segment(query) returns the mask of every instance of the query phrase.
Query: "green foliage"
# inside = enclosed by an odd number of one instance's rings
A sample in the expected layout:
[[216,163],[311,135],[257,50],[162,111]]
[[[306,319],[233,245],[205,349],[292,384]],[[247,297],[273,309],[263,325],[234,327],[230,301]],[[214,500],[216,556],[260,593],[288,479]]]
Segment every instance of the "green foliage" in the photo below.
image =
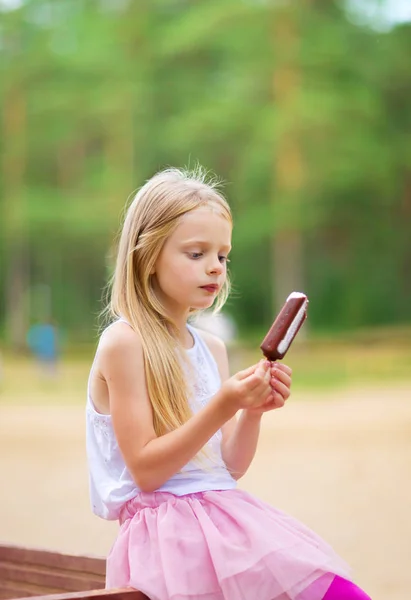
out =
[[[304,252],[295,258],[305,276],[301,283],[311,296],[311,321],[313,328],[344,328],[409,321],[411,255],[410,234],[411,202],[411,120],[410,25],[397,26],[384,34],[352,23],[338,4],[316,1],[300,7],[283,4],[227,0],[102,1],[26,0],[18,9],[0,11],[0,102],[2,117],[0,188],[1,233],[0,328],[4,331],[13,311],[23,311],[20,296],[43,284],[51,287],[53,314],[75,337],[93,329],[107,272],[107,257],[127,198],[146,178],[165,165],[183,166],[198,161],[228,181],[225,190],[235,215],[234,248],[232,266],[236,291],[227,308],[245,331],[271,321],[275,290],[282,290],[281,276],[273,267],[272,242],[279,233],[298,232]],[[302,171],[301,180],[292,162],[285,167],[296,178],[282,179],[280,163],[291,147],[296,149]],[[36,317],[32,306],[25,320]]]

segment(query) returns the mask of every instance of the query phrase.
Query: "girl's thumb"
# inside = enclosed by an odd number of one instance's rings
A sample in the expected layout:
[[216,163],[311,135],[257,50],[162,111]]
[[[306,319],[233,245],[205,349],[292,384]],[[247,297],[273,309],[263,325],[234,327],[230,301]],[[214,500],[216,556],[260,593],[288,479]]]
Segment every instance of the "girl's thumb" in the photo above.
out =
[[[269,362],[264,359],[261,359],[258,363],[251,366],[244,370],[238,372],[237,374],[237,378],[241,380],[245,379],[251,375],[256,371],[258,367],[263,367],[264,371],[268,368]],[[263,363],[267,363],[266,365]]]

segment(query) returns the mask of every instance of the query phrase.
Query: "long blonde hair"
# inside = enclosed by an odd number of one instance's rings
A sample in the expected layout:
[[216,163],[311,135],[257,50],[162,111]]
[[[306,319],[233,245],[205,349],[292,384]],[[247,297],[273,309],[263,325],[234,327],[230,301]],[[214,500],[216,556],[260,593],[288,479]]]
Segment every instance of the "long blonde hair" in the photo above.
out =
[[[124,318],[140,336],[143,348],[145,370],[148,392],[153,411],[153,426],[158,436],[177,428],[188,420],[192,414],[188,401],[188,388],[181,363],[176,325],[167,314],[153,291],[151,272],[166,240],[176,228],[181,217],[192,210],[205,206],[218,210],[220,214],[232,223],[231,211],[227,202],[217,189],[218,182],[209,178],[204,170],[198,167],[193,171],[167,169],[155,175],[137,192],[126,213],[120,237],[115,270],[111,285],[111,299],[108,310],[112,318]],[[230,285],[228,276],[216,299],[215,312],[221,309],[229,294]]]

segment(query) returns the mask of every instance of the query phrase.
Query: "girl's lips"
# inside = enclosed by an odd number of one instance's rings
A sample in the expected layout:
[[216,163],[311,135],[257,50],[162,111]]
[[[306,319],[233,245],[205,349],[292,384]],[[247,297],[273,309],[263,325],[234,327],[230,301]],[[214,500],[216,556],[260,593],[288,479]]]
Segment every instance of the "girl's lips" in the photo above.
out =
[[212,284],[205,286],[201,286],[201,289],[203,289],[211,293],[216,293],[214,292],[218,291],[218,285],[214,284]]

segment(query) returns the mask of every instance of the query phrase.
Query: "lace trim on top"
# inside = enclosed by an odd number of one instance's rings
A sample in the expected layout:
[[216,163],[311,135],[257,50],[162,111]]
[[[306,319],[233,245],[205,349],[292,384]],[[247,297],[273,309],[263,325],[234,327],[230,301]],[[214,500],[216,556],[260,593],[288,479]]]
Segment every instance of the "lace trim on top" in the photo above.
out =
[[113,432],[111,419],[111,415],[107,415],[103,414],[97,412],[92,402],[91,396],[89,394],[88,398],[88,402],[86,406],[86,410],[96,430],[97,430],[108,440],[112,441],[112,432]]

